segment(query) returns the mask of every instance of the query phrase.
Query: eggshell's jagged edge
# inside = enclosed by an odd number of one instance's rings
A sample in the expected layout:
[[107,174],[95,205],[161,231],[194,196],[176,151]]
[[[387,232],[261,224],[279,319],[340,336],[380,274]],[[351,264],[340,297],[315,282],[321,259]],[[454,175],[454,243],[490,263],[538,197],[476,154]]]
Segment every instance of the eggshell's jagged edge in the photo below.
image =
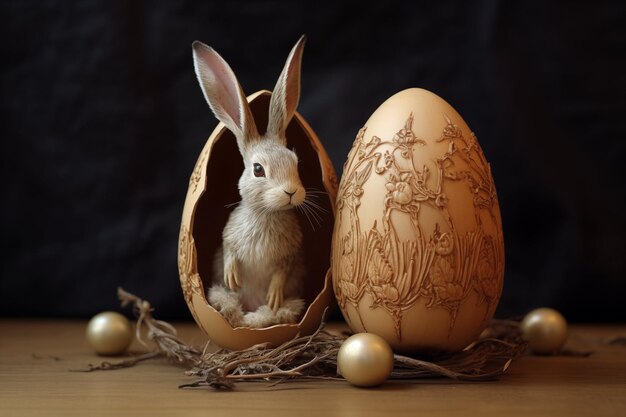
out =
[[[275,346],[302,335],[309,335],[316,331],[324,318],[324,314],[334,301],[331,268],[329,267],[324,280],[324,286],[307,308],[299,323],[291,324],[280,324],[264,328],[232,327],[220,313],[210,305],[205,295],[204,283],[200,279],[199,286],[199,294],[194,292],[188,305],[197,324],[216,346],[236,350],[242,350],[261,343],[267,343],[271,346]],[[328,193],[331,204],[333,219],[335,210],[334,203],[337,191],[337,178],[331,161],[317,136],[309,125],[297,111],[294,116],[301,128],[307,134],[310,144],[317,153],[323,176],[322,180]],[[198,185],[206,183],[206,166],[208,162],[207,157],[216,142],[226,131],[225,125],[220,122],[209,137],[198,158],[194,172],[197,176],[196,180]],[[182,226],[193,231],[194,214],[198,202],[206,190],[202,187],[193,188],[189,186],[182,217]],[[247,97],[248,103],[263,95],[272,95],[268,90],[261,90]]]
[[192,300],[198,324],[201,328],[210,338],[211,342],[220,347],[235,350],[242,350],[261,343],[268,343],[272,348],[296,337],[311,334],[317,330],[323,319],[324,312],[332,300],[333,295],[332,290],[330,268],[326,276],[324,288],[308,307],[300,322],[295,324],[281,324],[259,329],[243,327],[232,327],[217,310],[212,307],[202,295],[194,294]]

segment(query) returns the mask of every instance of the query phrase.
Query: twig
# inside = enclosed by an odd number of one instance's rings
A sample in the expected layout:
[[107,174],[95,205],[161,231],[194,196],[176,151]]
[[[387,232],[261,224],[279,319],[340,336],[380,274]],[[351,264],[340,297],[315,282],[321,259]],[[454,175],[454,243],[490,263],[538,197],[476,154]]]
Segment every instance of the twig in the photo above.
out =
[[173,326],[166,322],[154,319],[150,303],[118,287],[118,297],[123,308],[132,302],[134,314],[138,317],[136,329],[136,339],[145,346],[149,348],[149,345],[143,341],[141,334],[142,325],[145,324],[148,331],[148,338],[155,343],[158,351],[164,353],[168,358],[172,358],[180,362],[195,364],[201,352],[199,349],[187,345],[178,338],[176,330]]
[[158,352],[150,352],[137,356],[133,358],[117,362],[113,362],[103,361],[98,365],[88,364],[88,368],[80,369],[70,369],[70,372],[90,372],[102,370],[112,370],[131,367],[135,365],[140,362],[155,358],[164,357],[166,353],[156,351]]
[[614,336],[609,338],[604,341],[605,344],[618,345],[626,346],[626,335],[621,335],[617,336]]
[[[96,366],[90,365],[84,372],[125,368],[152,358],[167,357],[193,366],[184,374],[201,378],[193,382],[178,386],[184,388],[210,387],[215,390],[233,390],[236,382],[249,381],[271,381],[273,386],[286,381],[327,380],[343,380],[337,376],[337,354],[348,334],[336,335],[324,331],[325,319],[313,335],[297,337],[271,349],[268,344],[260,344],[241,351],[219,350],[215,352],[207,352],[207,345],[202,349],[187,345],[177,337],[176,329],[167,322],[154,319],[150,303],[119,288],[118,294],[123,306],[131,304],[137,317],[137,339],[150,349],[149,344],[142,339],[141,332],[145,326],[153,351],[137,357],[116,363],[105,362]],[[395,354],[395,366],[390,378],[402,380],[420,378],[445,377],[466,381],[482,381],[496,379],[505,371],[513,360],[524,354],[527,346],[521,338],[518,321],[494,321],[489,330],[490,337],[481,339],[461,352],[431,362]]]

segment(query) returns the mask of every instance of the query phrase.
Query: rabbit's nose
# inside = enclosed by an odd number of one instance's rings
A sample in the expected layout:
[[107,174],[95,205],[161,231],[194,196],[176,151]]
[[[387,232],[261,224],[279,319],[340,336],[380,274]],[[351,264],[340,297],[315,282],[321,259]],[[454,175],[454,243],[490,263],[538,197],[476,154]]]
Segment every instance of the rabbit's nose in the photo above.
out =
[[283,190],[289,197],[289,203],[292,204],[293,204],[293,196],[296,194],[297,190],[297,188],[295,191],[291,192],[284,190]]

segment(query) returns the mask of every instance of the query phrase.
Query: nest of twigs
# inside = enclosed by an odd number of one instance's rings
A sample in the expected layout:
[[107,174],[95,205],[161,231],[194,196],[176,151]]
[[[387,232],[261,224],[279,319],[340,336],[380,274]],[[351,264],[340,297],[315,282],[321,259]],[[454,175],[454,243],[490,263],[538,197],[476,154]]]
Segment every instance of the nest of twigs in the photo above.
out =
[[[278,383],[294,380],[319,379],[343,380],[337,373],[337,352],[348,335],[333,334],[324,329],[324,323],[313,335],[295,338],[273,349],[264,343],[241,351],[223,350],[208,353],[206,348],[190,346],[178,339],[175,328],[168,323],[154,319],[149,302],[119,288],[118,294],[123,306],[131,304],[137,317],[136,335],[138,340],[152,351],[117,363],[104,362],[96,366],[91,365],[85,371],[116,369],[129,367],[146,360],[161,357],[167,357],[186,364],[192,368],[186,374],[197,378],[194,382],[180,386],[181,388],[204,387],[229,390],[234,388],[236,382],[249,381],[267,381]],[[494,320],[483,337],[462,351],[437,360],[428,361],[400,355],[394,355],[395,364],[390,379],[401,380],[440,377],[471,381],[481,381],[497,379],[508,367],[513,360],[524,354],[526,347],[517,322]],[[153,343],[152,348],[141,336],[144,326],[147,330],[147,336]]]

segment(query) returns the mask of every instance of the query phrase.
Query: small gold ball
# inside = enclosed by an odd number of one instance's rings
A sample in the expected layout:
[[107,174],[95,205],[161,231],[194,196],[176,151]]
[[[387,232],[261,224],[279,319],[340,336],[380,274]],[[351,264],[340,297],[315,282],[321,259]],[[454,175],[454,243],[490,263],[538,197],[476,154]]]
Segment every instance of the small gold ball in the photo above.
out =
[[366,387],[379,385],[387,379],[393,370],[394,362],[393,351],[387,342],[379,336],[369,333],[358,333],[345,340],[339,350],[337,358],[337,372],[353,385],[357,386]]
[[107,311],[97,314],[89,321],[86,331],[86,337],[88,342],[99,355],[115,355],[123,353],[130,345],[133,339],[133,334],[131,325],[128,319],[124,316],[116,312]]
[[525,316],[520,325],[524,338],[528,341],[530,350],[534,353],[541,354],[549,354],[557,352],[563,347],[568,335],[568,327],[565,318],[556,310],[549,308],[538,308],[530,312]]

